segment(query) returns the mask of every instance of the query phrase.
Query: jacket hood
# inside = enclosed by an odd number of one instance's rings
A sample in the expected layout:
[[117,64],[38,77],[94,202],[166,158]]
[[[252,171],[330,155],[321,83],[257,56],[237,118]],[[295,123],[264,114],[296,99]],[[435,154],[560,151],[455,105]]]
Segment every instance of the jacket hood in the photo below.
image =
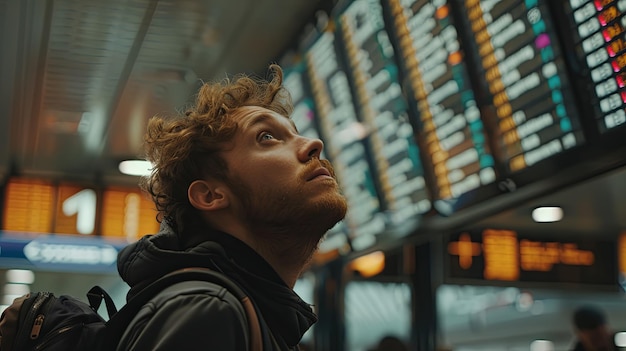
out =
[[288,286],[284,282],[267,262],[251,248],[242,242],[226,233],[208,233],[208,240],[189,248],[184,248],[178,236],[167,224],[163,223],[158,234],[145,236],[138,241],[125,247],[118,255],[118,270],[121,277],[131,288],[128,294],[128,299],[153,281],[174,270],[191,267],[204,267],[221,271],[242,286],[249,294],[261,310],[264,318],[272,330],[281,335],[283,342],[290,346],[296,345],[304,333],[317,319],[309,304],[305,302]]
[[176,269],[195,266],[204,267],[210,267],[207,256],[209,252],[224,255],[223,248],[211,242],[206,242],[187,250],[183,249],[178,237],[168,225],[163,222],[160,232],[155,235],[146,235],[138,241],[123,248],[118,255],[118,271],[121,277],[132,289],[139,284],[153,281]]

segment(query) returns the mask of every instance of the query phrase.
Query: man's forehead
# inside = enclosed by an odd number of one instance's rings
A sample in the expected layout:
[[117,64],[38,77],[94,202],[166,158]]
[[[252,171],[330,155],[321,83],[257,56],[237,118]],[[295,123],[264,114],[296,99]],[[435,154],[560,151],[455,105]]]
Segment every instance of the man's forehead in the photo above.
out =
[[288,123],[292,127],[297,130],[295,124],[292,119],[286,117],[276,112],[260,106],[244,106],[235,110],[233,116],[237,121],[240,126],[244,130],[262,122],[275,121],[281,123]]

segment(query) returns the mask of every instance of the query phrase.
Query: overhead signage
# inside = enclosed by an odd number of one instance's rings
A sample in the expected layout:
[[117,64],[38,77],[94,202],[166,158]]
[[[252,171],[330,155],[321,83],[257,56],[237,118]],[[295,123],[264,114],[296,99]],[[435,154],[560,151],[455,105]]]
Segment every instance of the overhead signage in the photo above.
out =
[[614,240],[592,237],[588,238],[566,236],[558,237],[537,233],[520,233],[510,230],[487,229],[480,231],[466,231],[451,236],[446,246],[445,259],[448,280],[470,280],[539,283],[609,285],[617,287],[618,275],[616,244]]
[[100,273],[115,272],[118,252],[125,244],[121,242],[110,242],[96,238],[88,238],[71,236],[53,235],[29,236],[23,233],[0,232],[0,267],[69,272],[96,272]]
[[97,189],[92,187],[66,183],[59,184],[38,179],[12,178],[7,184],[3,210],[1,230],[16,232],[35,233],[78,234],[84,237],[101,236],[119,238],[132,242],[144,235],[156,233],[159,228],[153,203],[149,197],[139,191],[139,187],[108,187],[104,189]]

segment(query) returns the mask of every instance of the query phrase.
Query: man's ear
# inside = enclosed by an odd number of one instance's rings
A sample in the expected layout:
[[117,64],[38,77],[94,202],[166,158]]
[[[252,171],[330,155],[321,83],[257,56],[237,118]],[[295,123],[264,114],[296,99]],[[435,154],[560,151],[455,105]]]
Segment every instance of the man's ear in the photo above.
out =
[[225,190],[224,186],[221,182],[202,180],[193,181],[188,188],[188,198],[192,206],[198,210],[211,211],[222,209],[228,206],[229,202]]

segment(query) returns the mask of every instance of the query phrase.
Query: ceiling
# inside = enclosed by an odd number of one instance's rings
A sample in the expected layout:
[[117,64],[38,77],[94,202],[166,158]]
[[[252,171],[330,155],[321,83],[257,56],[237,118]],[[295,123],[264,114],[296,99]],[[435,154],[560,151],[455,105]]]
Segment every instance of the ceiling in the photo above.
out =
[[0,0],[0,77],[0,177],[14,174],[49,178],[81,180],[103,184],[136,184],[136,178],[121,175],[117,168],[118,161],[135,158],[140,154],[143,134],[147,119],[156,114],[171,114],[184,108],[202,82],[222,79],[227,75],[241,72],[263,75],[270,63],[277,61],[304,30],[321,5],[321,1],[301,0],[85,0]]

